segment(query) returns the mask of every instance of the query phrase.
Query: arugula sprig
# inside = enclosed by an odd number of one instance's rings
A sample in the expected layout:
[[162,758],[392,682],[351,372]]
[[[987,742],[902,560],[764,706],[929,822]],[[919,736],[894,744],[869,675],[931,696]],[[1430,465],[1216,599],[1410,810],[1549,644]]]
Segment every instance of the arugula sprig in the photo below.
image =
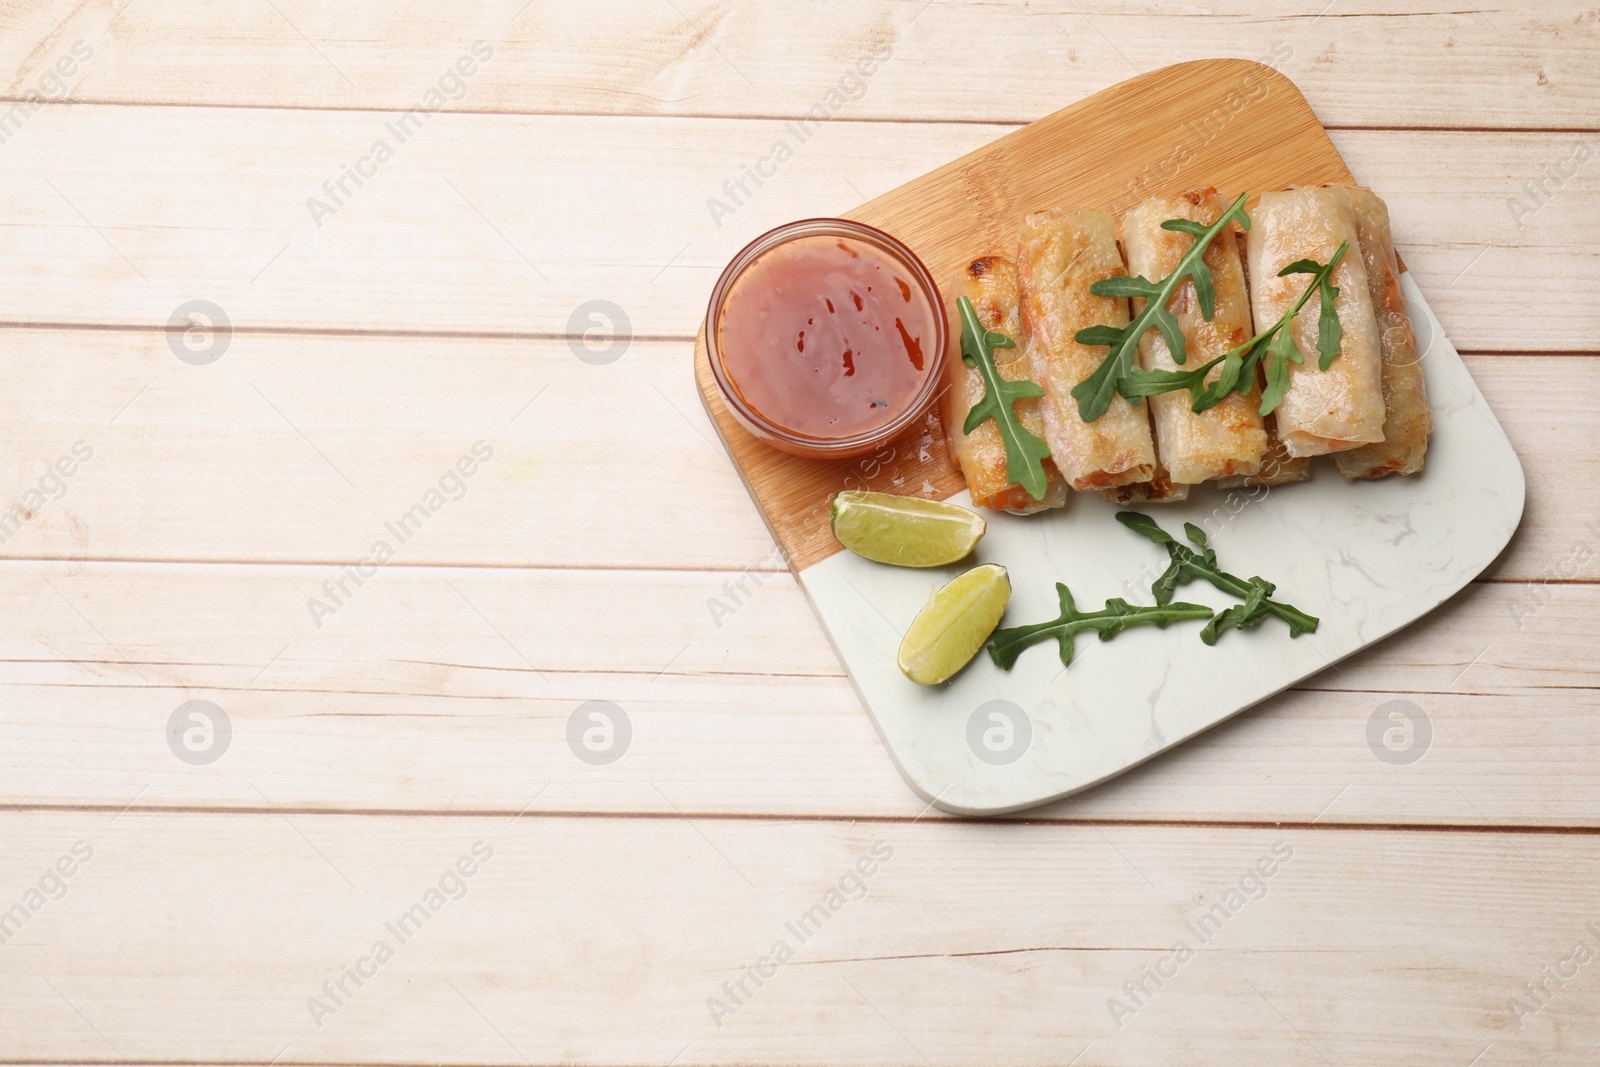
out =
[[1244,206],[1247,196],[1242,193],[1210,227],[1185,219],[1170,219],[1160,223],[1163,229],[1190,234],[1195,240],[1170,274],[1158,283],[1142,277],[1117,276],[1096,281],[1089,287],[1092,295],[1145,298],[1145,307],[1123,328],[1100,325],[1078,331],[1074,340],[1084,345],[1107,345],[1111,350],[1099,366],[1072,390],[1082,421],[1091,422],[1105,414],[1124,380],[1135,367],[1138,342],[1151,327],[1160,330],[1177,365],[1186,361],[1186,346],[1181,327],[1166,305],[1184,281],[1192,278],[1204,319],[1210,322],[1215,312],[1215,287],[1211,272],[1202,259],[1214,238],[1235,220],[1247,231],[1252,224]]
[[[1313,278],[1294,305],[1270,328],[1201,366],[1183,371],[1145,370],[1134,365],[1119,383],[1119,391],[1130,400],[1185,389],[1191,393],[1191,409],[1198,414],[1215,406],[1234,391],[1247,395],[1256,385],[1256,367],[1265,359],[1267,383],[1258,412],[1264,417],[1280,407],[1289,382],[1289,362],[1304,364],[1304,356],[1293,336],[1292,321],[1315,291],[1320,298],[1317,346],[1320,370],[1326,371],[1341,348],[1342,330],[1334,303],[1341,290],[1331,284],[1331,275],[1349,249],[1347,242],[1342,243],[1325,266],[1308,259],[1296,261],[1279,272],[1280,278],[1294,274],[1311,274]],[[1220,364],[1223,369],[1214,382],[1206,384],[1208,373]]]
[[1013,407],[1017,400],[1045,395],[1042,387],[1029,379],[1011,380],[1001,377],[992,352],[997,348],[1015,348],[1015,341],[1004,334],[986,329],[980,321],[969,298],[962,296],[956,301],[962,326],[961,348],[963,363],[980,371],[984,384],[984,397],[969,411],[963,427],[963,434],[970,434],[987,419],[994,420],[1006,450],[1006,479],[1022,486],[1036,500],[1042,499],[1047,489],[1047,477],[1041,462],[1050,455],[1047,443],[1022,425]]
[[1257,576],[1246,580],[1222,571],[1204,532],[1192,523],[1185,523],[1186,535],[1199,551],[1179,542],[1145,514],[1125,510],[1115,516],[1123,525],[1167,549],[1171,561],[1169,567],[1151,586],[1158,605],[1169,604],[1178,586],[1193,580],[1203,580],[1243,602],[1215,616],[1202,632],[1202,641],[1212,646],[1229,629],[1250,630],[1269,616],[1279,618],[1289,626],[1291,638],[1317,631],[1319,620],[1291,606],[1271,600],[1276,586]]
[[1099,612],[1078,612],[1068,586],[1058,582],[1056,586],[1060,600],[1060,617],[1041,623],[995,630],[986,646],[994,663],[1009,671],[1026,648],[1053,637],[1058,640],[1060,657],[1064,666],[1070,665],[1074,654],[1075,635],[1080,631],[1092,629],[1098,631],[1102,641],[1108,640],[1130,627],[1149,624],[1162,628],[1175,621],[1212,619],[1212,610],[1202,605],[1182,603],[1153,606],[1134,606],[1119,598],[1111,598]]

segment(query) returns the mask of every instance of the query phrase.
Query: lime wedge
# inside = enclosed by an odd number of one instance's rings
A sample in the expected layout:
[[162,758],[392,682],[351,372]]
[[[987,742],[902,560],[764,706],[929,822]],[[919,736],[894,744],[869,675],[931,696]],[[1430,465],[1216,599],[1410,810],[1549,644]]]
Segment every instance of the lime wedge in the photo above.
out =
[[898,653],[898,666],[911,681],[924,685],[934,685],[949,679],[970,661],[1000,621],[1011,592],[1006,569],[996,564],[985,564],[967,571],[935,591],[906,632]]
[[872,561],[907,567],[933,567],[953,563],[967,556],[985,533],[986,521],[974,512],[954,504],[891,494],[853,490],[836,493],[831,508],[831,526],[834,536],[849,550]]

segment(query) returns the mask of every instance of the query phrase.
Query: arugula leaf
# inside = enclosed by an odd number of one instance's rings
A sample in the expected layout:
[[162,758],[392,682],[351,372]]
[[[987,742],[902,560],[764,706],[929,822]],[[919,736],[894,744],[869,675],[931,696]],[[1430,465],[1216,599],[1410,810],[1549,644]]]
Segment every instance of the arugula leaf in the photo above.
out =
[[1148,624],[1163,628],[1175,621],[1212,619],[1212,610],[1204,606],[1183,603],[1154,606],[1134,606],[1119,598],[1109,599],[1102,611],[1085,613],[1077,611],[1071,592],[1066,585],[1058,582],[1056,586],[1060,600],[1061,615],[1056,619],[1041,623],[996,630],[986,645],[993,661],[1001,669],[1010,670],[1022,652],[1033,645],[1053,637],[1058,640],[1060,657],[1064,666],[1070,665],[1074,654],[1075,635],[1080,631],[1090,629],[1098,631],[1103,642],[1131,627]]
[[1131,530],[1166,548],[1171,562],[1168,568],[1151,587],[1158,605],[1168,605],[1178,586],[1193,580],[1203,580],[1244,602],[1214,617],[1200,635],[1207,645],[1212,645],[1229,629],[1252,629],[1270,615],[1289,625],[1291,638],[1316,631],[1320,620],[1292,606],[1271,600],[1275,585],[1257,576],[1246,580],[1222,571],[1203,530],[1191,523],[1185,523],[1185,534],[1195,548],[1180,543],[1145,514],[1125,510],[1117,514],[1118,521]]
[[1205,386],[1205,377],[1226,357],[1219,357],[1199,367],[1188,370],[1148,370],[1134,366],[1119,385],[1119,393],[1130,400],[1186,389],[1190,391],[1193,398],[1197,400]]
[[1158,283],[1141,277],[1113,277],[1094,282],[1089,289],[1094,295],[1145,298],[1146,304],[1125,328],[1095,327],[1080,331],[1074,338],[1082,345],[1107,345],[1110,350],[1101,364],[1072,390],[1082,421],[1093,422],[1107,411],[1122,382],[1136,365],[1137,344],[1149,328],[1159,328],[1177,365],[1186,362],[1186,348],[1179,324],[1167,307],[1168,301],[1186,279],[1193,279],[1204,318],[1209,322],[1215,311],[1214,279],[1202,259],[1213,239],[1235,220],[1247,231],[1251,224],[1244,207],[1247,196],[1242,193],[1210,227],[1183,218],[1163,221],[1163,229],[1191,234],[1195,239],[1169,276]]
[[1319,280],[1320,308],[1317,345],[1319,352],[1319,370],[1326,371],[1340,350],[1342,339],[1342,325],[1337,316],[1334,302],[1341,291],[1330,284],[1330,276],[1325,275]]
[[1271,591],[1271,585],[1258,578],[1252,578],[1249,583],[1251,588],[1244,602],[1227,609],[1215,616],[1202,631],[1201,636],[1203,643],[1213,646],[1222,633],[1235,628],[1243,630],[1256,628],[1267,616],[1265,602]]
[[[1271,327],[1200,367],[1185,371],[1145,370],[1133,365],[1121,380],[1117,390],[1130,400],[1185,389],[1191,393],[1191,409],[1198,414],[1215,406],[1233,392],[1247,395],[1255,388],[1257,367],[1264,362],[1266,381],[1258,414],[1264,417],[1279,408],[1290,381],[1289,363],[1303,364],[1305,358],[1293,336],[1292,322],[1314,291],[1320,294],[1320,307],[1318,333],[1319,370],[1326,371],[1340,350],[1342,333],[1334,303],[1341,290],[1330,283],[1332,273],[1348,250],[1348,242],[1341,244],[1326,266],[1308,259],[1289,264],[1278,275],[1309,274],[1314,276],[1295,304]],[[1216,379],[1207,386],[1205,378],[1220,363],[1223,369]]]
[[1045,390],[1029,379],[1011,381],[1000,376],[993,354],[995,348],[1015,348],[1015,341],[1002,333],[987,330],[981,323],[969,298],[962,296],[956,303],[963,326],[961,350],[964,363],[979,370],[984,383],[984,397],[969,411],[962,432],[969,435],[986,420],[993,418],[1006,450],[1006,478],[1020,485],[1036,500],[1042,499],[1047,489],[1047,477],[1041,461],[1049,456],[1049,447],[1043,440],[1023,426],[1013,410],[1018,399],[1043,396]]
[[1286,323],[1282,322],[1267,345],[1266,382],[1259,411],[1263,417],[1280,406],[1290,382],[1289,362],[1303,364],[1304,356],[1294,338],[1292,328]]
[[[1215,292],[1213,275],[1201,257],[1196,263],[1192,274],[1203,318],[1209,322],[1215,315]],[[1171,231],[1187,233],[1197,239],[1203,238],[1208,242],[1212,239],[1207,236],[1208,227],[1204,224],[1188,219],[1176,218],[1163,221],[1161,228]],[[1243,224],[1245,229],[1249,229],[1248,215],[1244,215]]]

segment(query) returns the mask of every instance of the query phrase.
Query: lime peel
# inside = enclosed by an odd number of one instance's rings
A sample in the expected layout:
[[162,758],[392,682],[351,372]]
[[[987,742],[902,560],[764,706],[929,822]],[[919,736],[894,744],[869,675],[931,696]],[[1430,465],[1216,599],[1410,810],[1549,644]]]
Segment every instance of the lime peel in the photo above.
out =
[[848,489],[835,495],[830,508],[830,527],[839,543],[864,558],[885,564],[922,568],[948,565],[967,557],[986,531],[986,522],[979,514],[958,505],[915,497]]
[[1006,569],[998,564],[984,564],[966,571],[931,593],[929,600],[907,630],[899,649],[898,665],[908,679],[922,685],[937,685],[955,675],[973,658],[994,630],[1003,615],[1011,590]]

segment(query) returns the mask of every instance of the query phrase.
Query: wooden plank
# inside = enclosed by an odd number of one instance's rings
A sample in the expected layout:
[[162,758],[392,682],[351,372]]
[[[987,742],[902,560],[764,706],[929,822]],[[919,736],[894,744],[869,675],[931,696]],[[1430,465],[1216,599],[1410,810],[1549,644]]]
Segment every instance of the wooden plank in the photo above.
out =
[[[98,448],[0,553],[52,561],[0,565],[13,609],[0,641],[10,699],[0,703],[0,802],[97,806],[95,811],[8,811],[0,822],[0,909],[20,901],[79,839],[97,852],[0,952],[0,1062],[179,1063],[1046,1063],[1121,1064],[1578,1062],[1599,1036],[1594,1002],[1573,982],[1520,1027],[1511,1000],[1594,933],[1592,834],[1462,832],[1498,823],[1593,825],[1591,587],[1563,584],[1568,571],[1593,577],[1595,382],[1573,359],[1472,360],[1530,467],[1530,517],[1498,571],[1431,619],[1321,679],[1049,817],[1101,819],[1097,825],[953,826],[905,793],[720,455],[700,445],[682,344],[638,341],[615,366],[581,364],[565,344],[578,305],[599,296],[626,307],[637,336],[683,337],[725,256],[765,223],[850,205],[996,136],[1004,126],[835,123],[719,230],[703,201],[767,149],[783,122],[601,122],[442,115],[319,231],[303,203],[393,116],[74,106],[41,110],[5,146],[3,320],[142,329],[8,330],[0,482],[17,502],[80,437]],[[1592,127],[1594,21],[1576,4],[1463,13],[1415,4],[1395,16],[1223,3],[1221,18],[1152,16],[1111,5],[1028,9],[874,2],[822,9],[807,26],[775,8],[634,4],[581,13],[536,2],[457,109],[772,115],[823,95],[865,43],[892,40],[897,58],[840,118],[1029,119],[1112,81],[1118,48],[1142,63],[1310,40],[1284,68],[1355,124]],[[14,100],[79,36],[105,35],[77,98],[295,108],[408,107],[480,29],[487,40],[522,0],[448,11],[405,0],[368,13],[277,0],[254,11],[175,1],[126,7],[47,0],[4,11]],[[1505,206],[1575,135],[1338,134],[1340,150],[1395,203],[1405,253],[1463,348],[1594,351],[1595,222],[1576,183],[1517,227]],[[376,580],[316,630],[304,604],[332,567],[106,564],[92,559],[348,560],[432,484],[481,426],[498,453]],[[479,838],[497,857],[320,1030],[305,1005]],[[897,850],[867,889],[719,1029],[705,1006],[881,837]],[[1296,856],[1154,1000],[1116,1028],[1106,1006],[1280,839]],[[226,358],[206,368],[177,364],[157,331],[180,301],[219,299],[242,328]],[[224,703],[239,731],[225,760],[182,765],[158,736],[178,700]],[[590,699],[616,699],[633,715],[636,745],[614,765],[589,766],[565,747],[568,716]],[[1423,707],[1436,728],[1428,757],[1406,768],[1382,763],[1365,746],[1368,717],[1396,696]],[[1104,825],[1119,819],[1311,820],[1282,828]],[[1455,831],[1323,831],[1322,823],[1395,823],[1397,816]],[[706,602],[733,580],[753,594],[718,626]],[[295,808],[391,805],[432,815],[316,815]],[[515,335],[503,337],[344,337],[344,329]],[[680,571],[471,570],[485,566],[711,568]],[[149,813],[144,805],[205,805],[218,811]]]
[[[7,334],[7,385],[0,398],[0,502],[37,505],[32,518],[0,526],[0,558],[329,562],[356,562],[381,538],[391,541],[397,566],[434,565],[693,568],[766,572],[785,568],[694,395],[687,342],[633,342],[617,362],[601,367],[582,362],[567,341],[291,336],[237,332],[221,360],[198,368],[176,359],[162,332],[15,330]],[[1530,496],[1521,531],[1492,574],[1513,581],[1600,577],[1600,436],[1591,414],[1600,407],[1600,362],[1578,357],[1468,357],[1469,366],[1523,456]],[[466,483],[467,489],[402,544],[384,528],[418,503],[480,439],[496,451]],[[60,487],[45,473],[80,441],[94,452]],[[896,489],[884,478],[868,478],[870,488]]]
[[[123,324],[163,329],[179,305],[200,298],[220,304],[236,328],[445,332],[559,337],[617,325],[591,316],[589,301],[607,300],[622,308],[633,336],[693,336],[717,273],[739,247],[767,228],[796,218],[844,211],[997,138],[1009,128],[974,124],[831,124],[802,144],[782,121],[437,115],[402,145],[388,127],[394,114],[73,105],[48,107],[32,118],[0,156],[0,211],[9,251],[0,269],[0,323]],[[1336,141],[1357,176],[1389,199],[1404,258],[1460,350],[1594,350],[1600,312],[1586,294],[1600,284],[1600,221],[1581,194],[1588,170],[1518,225],[1506,202],[1570,153],[1574,135],[1346,131]],[[345,178],[344,196],[323,189],[367,157],[377,139],[394,142],[394,155],[359,186]],[[758,188],[743,175],[787,137],[795,156]],[[312,218],[311,199],[338,210]]]
[[[0,644],[7,700],[0,703],[0,804],[242,808],[448,810],[615,812],[917,817],[925,807],[900,781],[798,589],[785,574],[742,576],[675,572],[472,571],[392,568],[371,579],[318,628],[305,607],[333,571],[308,567],[12,564],[0,576],[15,621]],[[1600,766],[1591,693],[1600,658],[1582,623],[1600,609],[1600,586],[1473,585],[1432,618],[1112,784],[1027,818],[1388,823],[1598,825]],[[213,764],[191,766],[170,750],[165,733],[174,710],[191,699],[214,702],[231,721],[232,739]],[[1369,721],[1395,699],[1429,719],[1432,736],[1413,765],[1390,765],[1369,748]],[[592,765],[570,746],[569,725],[599,726],[582,707],[593,700],[614,704],[632,731],[611,764]]]
[[[1485,1050],[1531,1062],[1573,1062],[1600,1037],[1600,1007],[1570,979],[1520,1031],[1510,1001],[1592,935],[1598,842],[1590,835],[1327,832],[1299,828],[1201,829],[875,824],[541,818],[387,818],[132,813],[113,820],[108,813],[15,815],[0,822],[0,840],[11,863],[3,900],[19,900],[78,841],[93,853],[7,944],[0,1003],[8,1020],[7,1061],[465,1064],[644,1063],[1058,1063],[1091,1047],[1080,1061],[1104,1065],[1328,1062],[1458,1067]],[[1159,965],[1170,977],[1134,1005],[1124,985]],[[760,962],[766,975],[738,1004],[721,987]],[[321,987],[359,964],[368,976],[330,994]],[[423,907],[404,941],[388,928],[415,904]],[[1195,954],[1180,965],[1166,956],[1180,940]],[[781,940],[789,951],[779,966],[761,962]],[[711,997],[733,1009],[714,1020]],[[1112,997],[1131,1009],[1113,1022]],[[448,877],[463,856],[470,877]],[[311,998],[337,1010],[312,1016]]]
[[[197,0],[137,6],[111,21],[117,6],[49,0],[10,12],[0,62],[17,72],[8,92],[35,91],[59,53],[80,37],[95,44],[96,56],[73,80],[73,96],[86,100],[282,107],[404,108],[412,106],[477,38],[492,43],[495,56],[448,107],[470,111],[795,116],[841,90],[840,118],[1027,122],[1140,71],[1177,61],[1211,57],[1272,59],[1307,89],[1325,121],[1342,126],[1594,127],[1596,25],[1582,0],[1474,9],[1416,0],[1360,9],[1326,9],[1323,0],[1263,4],[1229,0],[1192,11],[1107,2],[982,5],[870,2],[825,4],[804,21],[763,5],[613,4],[595,8],[511,0],[447,10],[421,0],[334,12],[302,0],[236,12]],[[855,62],[873,46],[892,48],[893,59],[860,83],[847,79]],[[1003,43],[1008,61],[997,64],[975,41]]]

